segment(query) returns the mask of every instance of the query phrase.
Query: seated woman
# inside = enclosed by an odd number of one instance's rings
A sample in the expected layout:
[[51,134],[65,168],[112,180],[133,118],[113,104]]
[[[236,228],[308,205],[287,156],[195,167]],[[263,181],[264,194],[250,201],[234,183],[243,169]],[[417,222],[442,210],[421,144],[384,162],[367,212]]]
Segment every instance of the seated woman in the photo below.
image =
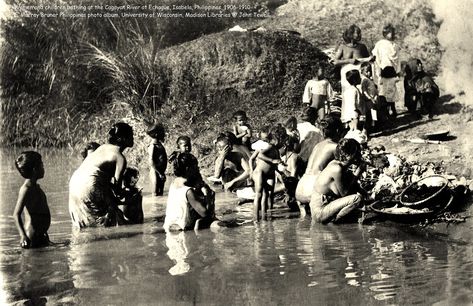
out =
[[330,115],[323,119],[320,123],[324,137],[324,140],[317,144],[314,148],[308,160],[308,164],[305,172],[298,184],[295,195],[296,196],[296,200],[303,204],[309,203],[315,184],[316,177],[328,164],[331,161],[335,158],[335,152],[339,138],[340,140],[343,129],[341,121],[337,118]]
[[[336,222],[340,221],[360,205],[362,201],[361,190],[356,181],[363,171],[361,164],[361,148],[358,142],[352,139],[342,139],[336,147],[336,158],[329,163],[325,168],[317,177],[315,181],[314,191],[309,202],[313,221],[321,223]],[[353,165],[357,166],[356,170],[352,173],[349,168]]]
[[72,176],[69,183],[69,209],[73,225],[79,228],[94,226],[113,226],[124,223],[122,214],[118,207],[119,201],[115,195],[122,189],[122,179],[123,173],[126,167],[126,160],[123,155],[123,151],[134,144],[132,127],[125,123],[120,122],[113,125],[109,132],[109,136],[108,143],[100,146],[93,152],[89,154]]
[[197,229],[209,227],[215,219],[214,208],[214,193],[205,196],[201,191],[194,187],[195,182],[201,181],[197,160],[189,153],[179,153],[174,160],[173,165],[174,169],[174,173],[176,177],[170,186],[166,209],[166,215],[163,227],[166,231],[179,230]]

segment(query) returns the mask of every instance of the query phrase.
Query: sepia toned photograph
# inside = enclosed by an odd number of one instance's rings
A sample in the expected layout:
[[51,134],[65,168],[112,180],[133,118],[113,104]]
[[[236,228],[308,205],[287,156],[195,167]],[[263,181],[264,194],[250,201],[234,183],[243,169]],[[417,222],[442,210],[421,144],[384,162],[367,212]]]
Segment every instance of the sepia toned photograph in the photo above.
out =
[[472,1],[466,0],[0,0],[0,217],[0,305],[473,305],[473,72],[473,24]]

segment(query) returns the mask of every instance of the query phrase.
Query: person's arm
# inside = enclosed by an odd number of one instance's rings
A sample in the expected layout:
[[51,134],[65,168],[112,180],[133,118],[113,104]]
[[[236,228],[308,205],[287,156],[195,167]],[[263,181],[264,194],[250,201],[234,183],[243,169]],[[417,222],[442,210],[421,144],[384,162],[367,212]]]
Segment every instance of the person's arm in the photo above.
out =
[[199,201],[197,196],[195,195],[194,190],[192,190],[191,188],[187,191],[186,196],[188,201],[192,208],[203,218],[207,217],[208,213],[208,212],[205,206]]
[[22,186],[19,191],[18,198],[14,211],[13,215],[15,223],[16,226],[20,236],[20,241],[21,247],[29,247],[31,242],[27,236],[24,227],[22,217],[21,218],[26,202],[27,195],[28,191],[28,187]]
[[308,81],[305,86],[304,92],[303,95],[302,102],[305,103],[309,104],[310,103],[311,95],[311,90],[310,81]]
[[289,159],[287,168],[293,169],[292,170],[289,174],[290,176],[295,177],[298,171],[297,166],[298,168],[297,163],[298,155],[293,154],[292,158]]
[[158,160],[155,170],[157,172],[161,179],[165,179],[165,170],[161,173],[161,171],[157,169],[159,168],[160,169],[166,169],[167,165],[167,160],[164,147],[161,146],[159,149]]
[[235,129],[235,134],[237,138],[242,138],[248,135],[249,128],[247,126],[247,130],[246,128],[243,132],[239,133],[238,132],[236,128]]
[[249,176],[249,170],[250,172],[248,161],[247,161],[243,158],[241,158],[240,163],[241,161],[241,166],[243,169],[244,170],[240,175],[224,185],[225,189],[229,190],[228,189],[232,188],[235,183],[246,180]]
[[123,174],[125,170],[127,165],[126,160],[123,155],[119,154],[118,153],[116,160],[115,169],[115,173],[112,182],[112,188],[115,193],[116,196],[120,197],[122,192],[122,182]]
[[335,93],[329,81],[327,79],[327,100],[330,101],[335,97]]
[[215,164],[214,177],[216,178],[220,178],[221,176],[221,174],[224,168],[225,159],[230,150],[228,146],[227,146],[222,150],[220,151],[218,156],[216,160],[215,159]]
[[268,163],[272,164],[276,164],[276,165],[280,163],[282,161],[278,158],[279,159],[274,159],[267,156],[265,153],[274,148],[271,146],[269,146],[269,147],[260,151],[260,153],[257,158],[258,158]]
[[148,162],[151,168],[156,172],[157,172],[157,168],[155,164],[153,159],[154,151],[155,149],[153,144],[150,144],[148,148]]
[[250,174],[251,176],[254,170],[254,166],[253,165],[255,161],[255,160],[259,154],[260,152],[259,150],[255,150],[249,159],[248,164],[249,164]]

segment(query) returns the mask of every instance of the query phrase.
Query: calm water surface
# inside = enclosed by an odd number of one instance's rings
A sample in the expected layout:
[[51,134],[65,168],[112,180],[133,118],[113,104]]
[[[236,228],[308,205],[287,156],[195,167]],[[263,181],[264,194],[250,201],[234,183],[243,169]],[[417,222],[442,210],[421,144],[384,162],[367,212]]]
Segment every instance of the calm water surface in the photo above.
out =
[[[162,228],[165,199],[151,198],[146,186],[144,204],[145,224],[106,229],[90,229],[82,232],[72,231],[67,205],[69,177],[80,162],[77,156],[66,150],[57,152],[42,151],[46,173],[45,178],[39,182],[47,195],[53,221],[49,232],[51,240],[57,245],[35,250],[22,250],[19,246],[19,238],[11,216],[22,180],[13,165],[13,161],[18,152],[4,149],[1,153],[0,210],[2,220],[0,227],[0,277],[3,287],[3,302],[10,304],[32,303],[99,305],[147,305],[151,304],[178,305],[202,304],[207,305],[245,304],[258,305],[426,305],[467,305],[473,303],[473,247],[469,242],[390,223],[362,226],[351,224],[334,226],[312,225],[309,220],[282,214],[256,226],[250,223],[238,227],[172,234],[163,233]],[[217,202],[218,216],[224,219],[241,221],[251,219],[251,204],[237,206],[232,195],[219,193]],[[147,185],[146,171],[142,171],[141,185]]]

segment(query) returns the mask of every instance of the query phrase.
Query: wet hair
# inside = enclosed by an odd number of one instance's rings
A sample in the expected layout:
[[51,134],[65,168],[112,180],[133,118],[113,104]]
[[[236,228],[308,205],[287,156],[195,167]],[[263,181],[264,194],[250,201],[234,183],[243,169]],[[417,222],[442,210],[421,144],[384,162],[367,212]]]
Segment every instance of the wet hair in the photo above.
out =
[[33,174],[33,170],[38,167],[39,167],[42,161],[42,157],[41,156],[38,152],[34,151],[24,151],[19,155],[15,161],[15,165],[20,174],[23,178],[30,179]]
[[179,146],[179,142],[181,141],[185,141],[187,143],[191,144],[192,142],[191,143],[191,138],[189,136],[185,136],[185,135],[183,136],[179,136],[176,141],[176,145]]
[[246,112],[242,110],[237,110],[239,111],[234,112],[233,117],[235,120],[238,117],[240,117],[244,119],[248,119],[247,118]]
[[287,119],[284,125],[285,128],[291,128],[296,129],[297,127],[297,118],[295,116],[291,116],[291,117]]
[[322,130],[323,134],[325,138],[337,138],[341,135],[340,134],[343,129],[343,125],[340,119],[336,117],[329,115],[320,121],[320,126]]
[[346,71],[346,79],[349,84],[353,86],[359,85],[361,81],[361,77],[359,71],[355,69],[351,70],[350,69],[347,73]]
[[166,130],[163,124],[159,123],[156,123],[158,124],[155,124],[146,132],[150,137],[158,140],[163,141],[165,137],[165,134]]
[[121,145],[123,142],[124,138],[130,137],[133,136],[133,131],[132,127],[128,124],[123,122],[119,122],[114,124],[108,133],[109,135],[108,141],[110,144],[117,145]]
[[278,142],[278,146],[281,147],[285,145],[287,140],[288,136],[285,129],[281,124],[278,124],[271,128],[269,135],[268,133],[268,140],[277,140]]
[[384,26],[382,31],[383,37],[385,37],[390,33],[395,33],[395,28],[392,24],[388,24]]
[[132,178],[139,178],[139,176],[140,174],[138,169],[134,167],[127,167],[124,172],[123,175],[123,183],[125,187],[130,187],[130,185]]
[[198,164],[197,160],[192,154],[188,153],[179,153],[176,157],[173,162],[174,175],[178,177],[182,177],[187,178],[190,174],[188,170],[193,166],[198,166]]
[[361,147],[359,143],[355,140],[354,139],[350,139],[342,138],[339,142],[336,148],[335,155],[337,160],[344,162],[345,162],[351,159],[356,159],[361,158]]
[[357,42],[361,40],[361,30],[358,26],[353,24],[354,25],[350,25],[344,32],[342,38],[343,36],[343,40],[347,43],[351,43],[353,39],[354,35],[354,33],[358,31],[360,34],[360,36]]
[[371,63],[367,62],[362,62],[364,63],[361,63],[360,67],[360,71],[366,68],[369,68],[371,71]]
[[85,159],[88,155],[88,151],[90,150],[95,151],[100,145],[99,143],[95,142],[88,142],[81,152],[81,156]]

